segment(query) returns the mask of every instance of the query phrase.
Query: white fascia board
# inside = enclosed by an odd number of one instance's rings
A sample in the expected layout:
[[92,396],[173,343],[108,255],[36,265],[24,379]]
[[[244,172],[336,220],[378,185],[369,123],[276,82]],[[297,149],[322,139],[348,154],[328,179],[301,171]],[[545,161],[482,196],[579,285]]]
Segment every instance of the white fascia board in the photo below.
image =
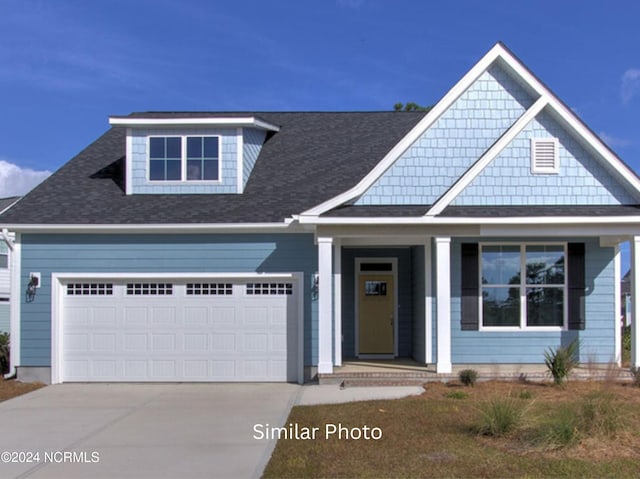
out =
[[640,226],[640,216],[556,216],[522,217],[502,217],[498,218],[490,217],[436,217],[432,216],[410,217],[343,217],[339,218],[300,216],[300,224],[329,225],[428,225],[432,224],[439,225],[531,225],[535,227],[539,225],[555,225],[569,224],[578,225],[582,224],[589,225],[618,224],[635,225]]
[[296,223],[285,222],[281,223],[231,223],[209,224],[114,224],[11,224],[0,225],[0,227],[23,233],[56,233],[60,232],[79,233],[100,233],[104,234],[113,233],[184,233],[249,232],[265,232],[272,231],[292,233],[307,233],[306,229],[298,227]]
[[113,126],[140,127],[171,127],[202,126],[252,127],[277,132],[281,127],[269,123],[254,117],[227,117],[209,118],[205,117],[195,118],[133,118],[109,117],[109,123]]
[[301,214],[306,215],[320,215],[334,208],[354,199],[363,194],[386,172],[403,153],[447,111],[450,107],[491,65],[505,50],[500,44],[496,44],[492,49],[463,76],[408,134],[398,142],[384,158],[355,186],[349,190]]
[[547,97],[542,96],[488,149],[440,198],[429,210],[425,216],[434,216],[439,214],[482,172],[513,140],[544,108],[548,103]]

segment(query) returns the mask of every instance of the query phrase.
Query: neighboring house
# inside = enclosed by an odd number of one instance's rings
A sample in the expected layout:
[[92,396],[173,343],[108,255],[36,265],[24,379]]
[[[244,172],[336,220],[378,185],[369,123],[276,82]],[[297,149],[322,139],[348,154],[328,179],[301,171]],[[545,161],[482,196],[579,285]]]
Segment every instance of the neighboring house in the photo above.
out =
[[[632,268],[640,267],[640,179],[504,46],[498,43],[428,112],[138,113],[110,118],[112,128],[0,217],[2,226],[16,232],[14,253],[19,262],[15,270],[12,361],[20,378],[63,381],[301,381],[319,374],[333,374],[346,358],[412,358],[444,375],[459,365],[543,363],[543,351],[580,339],[580,360],[601,363],[620,361],[620,241],[632,240]],[[632,364],[639,364],[639,352],[634,348]]]
[[[4,234],[0,236],[0,328],[0,333],[8,333],[10,329],[10,277],[11,253],[9,245],[13,239],[13,233],[6,231],[6,241]],[[0,214],[6,211],[18,201],[21,197],[10,197],[6,198],[0,198]]]

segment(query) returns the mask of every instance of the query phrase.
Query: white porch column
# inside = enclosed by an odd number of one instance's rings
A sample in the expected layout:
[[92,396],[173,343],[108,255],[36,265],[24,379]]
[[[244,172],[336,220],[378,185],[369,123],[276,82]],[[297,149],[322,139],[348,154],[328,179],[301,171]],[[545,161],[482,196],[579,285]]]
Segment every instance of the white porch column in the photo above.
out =
[[333,371],[332,352],[332,310],[333,306],[332,295],[333,291],[332,282],[332,259],[333,239],[329,237],[320,237],[317,239],[318,247],[318,264],[319,268],[318,299],[319,318],[318,331],[318,374],[331,374]]
[[640,236],[633,236],[631,243],[631,287],[630,291],[632,316],[631,333],[631,358],[630,362],[632,367],[640,367],[640,328],[638,323],[640,320]]
[[615,312],[614,317],[614,361],[620,368],[622,361],[622,349],[621,314],[622,309],[621,304],[621,260],[620,245],[616,244],[614,247],[614,309]]
[[432,283],[432,242],[430,237],[424,244],[424,267],[425,281],[424,280],[425,289],[425,364],[429,364],[432,363],[433,342],[432,331],[432,323],[433,319],[432,314],[432,300],[433,296]]
[[334,366],[342,366],[342,335],[341,312],[341,253],[342,251],[340,239],[336,239],[334,242],[334,265],[333,263],[334,290]]
[[437,338],[437,356],[436,373],[452,373],[451,352],[451,308],[450,304],[451,300],[450,281],[450,249],[451,237],[435,237],[436,255],[436,304]]

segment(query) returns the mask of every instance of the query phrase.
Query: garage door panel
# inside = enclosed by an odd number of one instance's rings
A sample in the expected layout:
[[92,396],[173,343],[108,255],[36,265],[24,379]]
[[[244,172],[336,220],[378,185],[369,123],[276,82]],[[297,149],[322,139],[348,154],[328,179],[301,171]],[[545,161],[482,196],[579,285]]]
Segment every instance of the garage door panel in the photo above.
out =
[[291,286],[287,291],[286,283],[259,283],[252,288],[253,294],[246,294],[250,289],[246,283],[196,283],[182,284],[165,280],[142,283],[112,283],[109,295],[79,294],[64,297],[62,381],[277,381],[296,380],[297,328],[296,304]]
[[209,339],[207,334],[199,333],[201,334],[191,334],[185,333],[183,336],[183,347],[185,352],[206,352],[210,349],[209,346]]
[[148,309],[145,307],[123,306],[124,314],[123,322],[125,327],[130,327],[145,326],[147,322]]
[[107,334],[100,334],[96,333],[91,336],[92,338],[92,347],[94,351],[101,352],[107,352],[116,353],[117,351],[116,342],[117,344],[117,336],[115,333]]
[[196,328],[198,327],[205,326],[209,323],[209,308],[205,306],[197,307],[192,307],[188,306],[184,308],[184,314],[183,325],[186,327],[190,327],[192,326]]
[[127,359],[123,361],[123,378],[126,380],[146,380],[149,376],[148,365],[148,361],[143,359]]
[[142,352],[146,353],[148,349],[148,339],[146,333],[123,333],[123,352]]
[[237,333],[219,333],[217,334],[212,334],[212,351],[217,353],[218,352],[232,352],[237,350]]
[[222,307],[210,308],[209,309],[213,324],[217,326],[217,327],[234,326],[236,325],[238,315],[235,307],[223,306]]

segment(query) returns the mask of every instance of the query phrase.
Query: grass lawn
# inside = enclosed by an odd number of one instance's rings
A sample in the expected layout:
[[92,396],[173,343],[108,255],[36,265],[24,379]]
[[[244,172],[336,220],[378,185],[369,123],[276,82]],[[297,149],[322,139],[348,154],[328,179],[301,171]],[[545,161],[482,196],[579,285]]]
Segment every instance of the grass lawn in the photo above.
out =
[[41,383],[24,383],[14,380],[16,379],[8,380],[4,380],[0,375],[0,401],[4,401],[11,398],[22,395],[40,388],[45,386]]
[[[454,384],[428,383],[423,395],[398,400],[362,402],[336,405],[294,407],[287,422],[302,427],[319,427],[316,440],[280,439],[264,474],[264,478],[287,477],[466,477],[640,477],[640,388],[612,382],[571,382],[560,388],[549,383],[519,383],[487,382],[471,388]],[[491,435],[479,433],[483,418],[487,417],[488,406],[500,403],[516,409],[520,420],[504,434]],[[326,424],[342,425],[348,428],[379,427],[384,435],[378,440],[338,439],[336,435],[325,438]]]

